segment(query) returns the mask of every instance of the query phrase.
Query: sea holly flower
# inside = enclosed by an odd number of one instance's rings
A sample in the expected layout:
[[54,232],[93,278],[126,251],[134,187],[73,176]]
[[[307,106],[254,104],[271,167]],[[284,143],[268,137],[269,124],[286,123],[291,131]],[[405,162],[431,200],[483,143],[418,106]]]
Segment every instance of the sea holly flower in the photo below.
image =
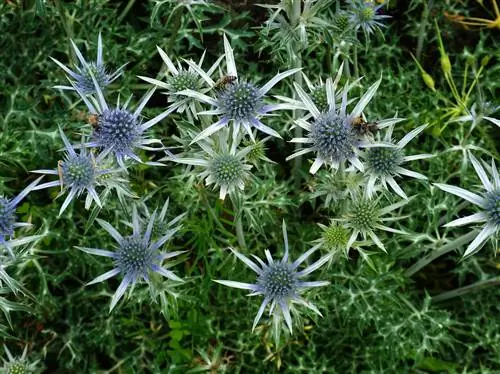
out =
[[347,246],[348,240],[350,236],[350,229],[344,224],[332,220],[329,226],[324,225],[320,223],[317,224],[322,230],[322,236],[314,242],[322,245],[320,246],[333,254],[341,253],[342,251],[347,258],[347,252],[349,248]]
[[[418,179],[424,180],[428,179],[424,175],[407,169],[400,166],[405,162],[423,159],[433,157],[433,154],[422,154],[409,156],[405,156],[403,148],[414,138],[424,130],[427,125],[420,126],[412,130],[396,143],[392,143],[392,133],[396,122],[402,121],[402,119],[392,119],[384,137],[384,142],[393,145],[393,147],[377,147],[369,148],[365,151],[364,156],[366,171],[368,176],[367,193],[370,198],[375,192],[375,184],[379,178],[385,189],[388,189],[387,184],[400,196],[406,200],[408,197],[397,183],[394,177],[404,175]],[[379,123],[377,127],[382,128],[387,126],[387,124]]]
[[500,120],[490,116],[499,110],[500,110],[500,105],[496,106],[489,102],[475,102],[467,112],[469,113],[467,115],[461,116],[451,122],[471,122],[471,127],[470,132],[484,119],[500,127]]
[[[151,236],[152,240],[158,239],[162,237],[175,227],[176,224],[184,217],[185,217],[186,213],[183,213],[170,220],[167,219],[167,213],[169,205],[169,199],[167,199],[164,204],[154,223]],[[144,217],[141,217],[141,220],[147,224],[147,222],[151,221],[153,213],[150,212],[146,204],[149,199],[144,199],[141,204],[144,212]]]
[[334,84],[328,77],[326,84],[328,111],[322,113],[318,108],[311,97],[298,85],[294,83],[297,92],[303,103],[312,116],[314,121],[310,122],[300,119],[296,120],[296,124],[308,131],[308,138],[293,138],[290,142],[309,144],[309,147],[300,150],[285,159],[288,160],[312,152],[316,153],[316,158],[310,169],[310,173],[315,174],[323,164],[329,165],[335,170],[344,165],[345,161],[349,161],[357,170],[364,171],[364,167],[358,156],[361,148],[392,146],[387,144],[369,142],[359,136],[354,129],[353,124],[354,119],[360,116],[363,110],[374,95],[379,86],[381,79],[374,83],[361,98],[351,113],[347,113],[347,86],[343,90],[340,110],[336,109]]
[[367,37],[376,30],[382,28],[387,26],[380,22],[379,21],[392,17],[380,14],[377,13],[385,4],[376,5],[374,1],[368,0],[348,0],[348,7],[347,11],[350,17],[350,21],[356,30],[362,29],[364,33]]
[[235,139],[240,132],[241,125],[248,135],[254,140],[252,131],[252,127],[271,136],[281,138],[281,136],[273,129],[265,125],[260,121],[260,117],[267,115],[271,112],[282,109],[295,109],[296,107],[287,103],[273,104],[265,104],[264,98],[271,88],[275,86],[279,81],[301,70],[299,69],[291,69],[277,74],[263,86],[259,87],[250,82],[240,81],[237,70],[232,49],[226,36],[224,35],[225,56],[227,72],[226,77],[234,77],[234,81],[225,85],[219,89],[215,87],[216,98],[212,97],[200,92],[189,89],[179,93],[196,99],[213,107],[211,110],[198,113],[200,115],[215,115],[220,116],[219,120],[206,128],[202,131],[190,142],[194,143],[206,138],[223,128],[227,127],[232,120],[233,124],[233,138]]
[[98,40],[98,46],[96,62],[87,62],[73,40],[70,41],[74,51],[79,61],[80,66],[76,66],[74,71],[70,69],[56,59],[51,57],[52,60],[68,74],[67,78],[72,86],[55,86],[54,88],[69,90],[77,90],[86,95],[96,92],[95,86],[93,80],[94,77],[99,87],[103,89],[115,80],[121,75],[126,64],[123,65],[113,73],[108,73],[103,60],[102,49],[102,40],[101,33],[99,33]]
[[3,196],[0,197],[0,250],[3,246],[7,250],[12,257],[15,257],[12,248],[17,245],[26,244],[31,239],[35,240],[39,236],[35,236],[22,239],[7,241],[13,238],[15,229],[19,227],[26,227],[32,224],[17,222],[16,211],[18,205],[30,192],[34,190],[43,177],[43,175],[31,183],[15,197],[10,199]]
[[100,169],[100,165],[103,159],[103,153],[96,158],[86,148],[81,147],[78,154],[65,135],[61,128],[58,128],[65,147],[66,153],[63,161],[59,161],[57,169],[48,169],[34,170],[33,173],[40,173],[58,176],[57,180],[41,184],[33,188],[35,190],[59,186],[61,187],[61,191],[56,198],[63,195],[67,191],[69,191],[66,198],[61,207],[59,213],[59,217],[75,197],[79,197],[83,192],[87,192],[85,208],[89,209],[93,200],[99,207],[103,207],[96,190],[97,185],[100,178],[105,175],[119,170]]
[[470,159],[475,170],[481,181],[485,191],[478,194],[469,191],[462,188],[446,184],[434,183],[435,186],[444,191],[453,194],[466,200],[481,208],[480,212],[464,217],[455,220],[444,225],[446,227],[462,226],[467,224],[484,222],[484,226],[477,236],[469,245],[464,253],[464,257],[468,257],[476,253],[491,236],[498,236],[500,228],[500,181],[499,172],[493,159],[491,162],[491,180],[488,176],[485,170],[479,161],[470,153]]
[[250,140],[245,140],[241,143],[246,147],[251,147],[250,151],[247,153],[246,158],[247,161],[257,167],[263,162],[268,163],[274,164],[275,162],[268,158],[266,155],[267,148],[266,143],[268,141],[273,137],[269,136],[262,139],[259,139],[254,142]]
[[190,60],[186,60],[188,67],[186,70],[177,60],[177,68],[169,57],[166,52],[157,46],[158,51],[167,68],[166,78],[166,82],[160,80],[142,76],[140,78],[158,87],[165,89],[168,96],[168,101],[172,103],[180,103],[176,111],[180,113],[187,112],[190,117],[197,118],[197,113],[201,111],[197,105],[197,101],[191,97],[177,94],[182,91],[189,90],[205,93],[212,89],[216,82],[211,77],[223,58],[222,56],[211,66],[207,72],[202,69],[202,65],[204,60],[205,51],[197,64]]
[[[332,99],[331,97],[329,102],[327,90],[331,90],[330,94],[333,95],[335,100],[340,99],[342,94],[341,90],[337,92],[337,87],[342,75],[344,64],[343,61],[340,66],[333,82],[328,81],[328,86],[320,76],[319,83],[313,84],[306,74],[302,73],[303,80],[309,91],[309,95],[312,102],[316,106],[320,113],[326,113],[329,109],[329,103]],[[301,101],[278,95],[275,95],[276,98],[292,105],[297,109],[307,110],[309,108]],[[356,84],[360,81],[357,80],[348,85],[347,90],[348,91]],[[310,113],[303,118],[305,119],[309,119],[311,115]]]
[[11,374],[26,374],[35,372],[37,365],[40,360],[29,363],[26,357],[27,353],[28,346],[26,345],[21,356],[22,357],[14,357],[5,344],[4,349],[7,355],[8,361],[3,358],[2,359],[4,362],[4,367],[0,368],[2,373]]
[[[265,250],[265,255],[267,260],[267,264],[257,256],[253,255],[253,260],[232,249],[231,250],[235,255],[240,260],[257,274],[257,279],[255,283],[245,283],[227,280],[214,280],[217,282],[226,286],[247,290],[251,291],[251,296],[262,295],[264,299],[254,320],[252,330],[254,330],[261,318],[267,306],[270,305],[269,312],[276,321],[283,317],[291,334],[292,328],[291,310],[294,304],[300,304],[305,306],[317,314],[322,316],[318,309],[311,303],[304,299],[301,295],[307,288],[325,286],[331,283],[327,281],[304,281],[301,279],[319,268],[329,260],[330,255],[324,256],[309,266],[302,270],[298,270],[299,266],[312,254],[321,246],[316,245],[300,256],[297,260],[292,263],[289,260],[289,248],[285,221],[282,226],[284,241],[285,252],[282,260],[274,260],[269,250]],[[281,311],[281,316],[276,309],[277,305]]]
[[327,170],[323,170],[318,173],[318,177],[308,181],[308,188],[311,192],[307,194],[307,200],[320,198],[325,208],[335,209],[335,207],[341,207],[347,200],[351,200],[354,196],[362,192],[366,189],[366,183],[364,175],[354,170],[347,170],[342,173],[333,174]]
[[342,219],[338,220],[343,223],[353,231],[345,247],[350,248],[357,239],[360,233],[365,241],[369,238],[383,251],[387,252],[385,247],[379,237],[376,235],[375,230],[381,230],[393,233],[406,234],[405,232],[385,226],[385,222],[393,221],[405,217],[382,217],[385,215],[407,204],[410,200],[403,200],[383,208],[379,205],[380,198],[373,199],[365,195],[359,195],[352,199],[351,207]]
[[[161,144],[161,141],[157,139],[150,139],[145,136],[145,132],[154,125],[162,120],[177,109],[182,104],[176,103],[160,114],[145,123],[142,124],[141,113],[147,103],[154,93],[156,88],[150,89],[142,99],[135,110],[131,111],[128,107],[131,97],[121,107],[119,98],[116,107],[109,107],[104,97],[101,89],[95,77],[92,77],[96,91],[97,98],[90,96],[87,97],[80,89],[74,86],[80,96],[87,106],[91,114],[95,116],[96,124],[94,127],[91,141],[84,144],[87,147],[95,147],[102,150],[102,157],[112,153],[122,168],[127,169],[124,162],[128,157],[142,164],[142,161],[136,153],[136,148],[144,150],[156,151],[165,147],[158,148],[150,147],[151,144]],[[152,162],[146,162],[146,164],[153,165],[162,166],[162,163]]]
[[97,218],[99,225],[103,228],[116,240],[118,247],[114,252],[102,249],[82,247],[75,247],[85,252],[100,256],[108,257],[113,259],[115,268],[99,276],[86,285],[90,285],[104,281],[121,273],[123,278],[118,288],[112,298],[110,309],[110,313],[124,294],[129,285],[134,285],[142,278],[145,282],[150,283],[149,277],[151,272],[159,274],[171,280],[178,282],[183,282],[183,280],[162,265],[164,261],[184,253],[186,251],[166,252],[160,252],[160,248],[180,229],[180,226],[169,230],[160,238],[154,242],[152,239],[153,229],[157,216],[155,211],[152,215],[144,232],[142,229],[139,216],[137,212],[137,208],[134,205],[132,213],[132,225],[133,231],[132,235],[127,236],[123,236],[107,222]]
[[199,175],[208,185],[214,184],[214,188],[220,188],[219,198],[224,200],[227,194],[234,193],[237,189],[244,190],[245,182],[252,176],[249,172],[253,166],[246,163],[246,157],[253,149],[250,145],[237,151],[237,141],[232,141],[231,146],[229,143],[228,129],[219,133],[217,138],[213,139],[205,139],[197,143],[204,151],[196,158],[186,158],[174,157],[169,159],[175,162],[205,168]]

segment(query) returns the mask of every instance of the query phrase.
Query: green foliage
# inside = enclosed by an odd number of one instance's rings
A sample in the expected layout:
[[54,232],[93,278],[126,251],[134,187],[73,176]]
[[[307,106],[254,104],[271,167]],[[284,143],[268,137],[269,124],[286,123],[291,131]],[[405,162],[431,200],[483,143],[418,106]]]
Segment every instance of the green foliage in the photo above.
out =
[[[443,12],[488,18],[480,6],[464,9],[463,1],[392,1],[382,10],[393,17],[384,21],[389,27],[367,39],[346,26],[343,1],[316,1],[311,8],[293,8],[294,0],[284,0],[277,6],[260,7],[209,1],[16,1],[0,3],[0,100],[0,196],[13,196],[34,179],[29,170],[54,168],[61,157],[58,124],[74,145],[90,131],[85,106],[74,95],[51,88],[66,81],[63,72],[49,59],[49,55],[70,66],[78,60],[71,53],[70,38],[85,51],[96,51],[97,31],[103,32],[104,55],[111,71],[128,62],[125,75],[109,87],[114,94],[137,101],[150,87],[135,76],[159,77],[164,68],[155,48],[157,44],[173,58],[198,60],[206,49],[204,66],[211,66],[223,52],[222,34],[228,35],[241,76],[250,81],[266,82],[278,71],[300,66],[313,83],[335,76],[342,60],[345,73],[339,85],[355,82],[349,97],[356,98],[382,76],[381,88],[363,112],[369,122],[396,115],[409,119],[396,125],[395,140],[426,122],[433,125],[405,148],[406,154],[434,153],[433,159],[411,162],[412,169],[427,176],[428,182],[402,177],[405,193],[413,198],[390,215],[393,220],[386,225],[405,234],[377,231],[388,253],[383,253],[369,240],[343,249],[328,266],[317,273],[317,278],[330,281],[332,285],[310,293],[324,319],[308,312],[294,317],[300,327],[290,336],[283,334],[277,346],[271,336],[272,325],[263,322],[253,335],[250,330],[259,305],[241,292],[212,282],[213,278],[249,281],[256,275],[231,256],[228,247],[241,247],[241,225],[246,246],[241,253],[260,255],[266,249],[283,254],[281,223],[286,218],[292,258],[297,258],[324,235],[323,229],[344,216],[353,197],[365,189],[359,174],[321,170],[314,177],[306,173],[310,166],[304,158],[298,172],[285,158],[293,152],[291,125],[298,112],[282,111],[265,123],[278,130],[285,139],[266,139],[251,153],[252,176],[241,193],[219,201],[218,193],[199,181],[192,169],[166,162],[167,167],[133,166],[129,171],[131,192],[138,197],[106,198],[103,209],[85,210],[83,201],[77,200],[58,218],[62,198],[53,200],[59,190],[53,189],[31,193],[16,210],[20,221],[34,224],[15,233],[20,236],[43,235],[35,242],[15,249],[20,258],[13,260],[0,256],[0,337],[13,353],[27,347],[27,360],[46,373],[275,373],[496,373],[500,371],[500,287],[482,288],[442,302],[434,302],[432,296],[498,277],[500,266],[494,237],[477,256],[459,261],[467,243],[455,242],[472,228],[442,228],[445,223],[476,212],[472,205],[431,185],[445,183],[477,190],[480,183],[468,158],[468,151],[486,161],[499,158],[500,130],[494,123],[484,120],[484,115],[499,118],[495,101],[500,82],[500,44],[492,30],[469,31],[448,20]],[[131,202],[149,195],[150,210],[170,199],[168,220],[184,213],[181,230],[168,245],[169,251],[188,251],[171,265],[187,283],[175,287],[154,276],[151,289],[144,283],[137,284],[109,315],[109,302],[121,279],[114,279],[86,288],[86,282],[109,270],[109,263],[76,250],[74,246],[113,248],[113,239],[94,221],[98,217],[118,226],[130,220]],[[150,130],[175,154],[190,142],[186,134],[197,127],[176,112]],[[156,93],[144,112],[148,120],[166,109],[166,96]],[[272,95],[291,95],[292,77],[273,88]],[[478,102],[476,121],[450,122],[469,113],[473,104]],[[420,78],[424,70],[434,79],[435,92]],[[401,201],[384,192],[382,207]],[[450,67],[439,60],[449,55]],[[332,249],[325,245],[319,252],[325,254]],[[442,256],[425,261],[441,250]],[[144,150],[143,158],[156,156]]]

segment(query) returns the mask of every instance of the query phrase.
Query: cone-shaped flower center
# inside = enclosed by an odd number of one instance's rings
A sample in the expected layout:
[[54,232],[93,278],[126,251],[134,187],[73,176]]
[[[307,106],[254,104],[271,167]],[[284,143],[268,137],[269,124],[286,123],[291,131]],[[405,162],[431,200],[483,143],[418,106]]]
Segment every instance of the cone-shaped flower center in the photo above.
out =
[[311,91],[310,95],[314,103],[320,112],[325,112],[327,111],[329,106],[327,98],[326,89],[324,85],[315,88]]
[[277,300],[293,296],[297,288],[297,277],[295,272],[289,264],[279,262],[275,262],[268,267],[259,277],[258,284],[262,287],[262,291],[266,297],[267,297]]
[[244,171],[242,161],[235,156],[228,154],[224,154],[218,155],[212,160],[210,167],[213,177],[217,183],[222,184],[230,184],[235,182],[241,179]]
[[257,140],[255,143],[249,140],[245,140],[243,143],[245,147],[251,147],[251,150],[247,153],[246,157],[247,161],[248,161],[255,164],[259,162],[266,154],[266,150],[264,142],[262,141]]
[[396,148],[378,147],[380,148],[369,148],[367,151],[367,162],[368,166],[375,174],[380,175],[389,175],[395,172],[396,167],[400,165],[402,161],[402,153],[400,149]]
[[353,212],[350,223],[352,227],[360,231],[368,231],[373,229],[378,220],[376,203],[367,199],[361,199],[354,204]]
[[256,116],[262,105],[262,100],[258,93],[258,89],[251,83],[237,83],[229,85],[221,94],[218,101],[221,110],[223,110],[227,117],[238,121],[245,120],[249,121]]
[[148,243],[145,243],[143,239],[139,236],[130,236],[124,238],[118,251],[117,250],[116,266],[125,274],[129,274],[133,276],[146,275],[153,264],[155,252],[148,249]]
[[323,237],[326,247],[330,249],[336,248],[345,247],[348,241],[348,233],[347,229],[338,223],[334,223],[329,226],[323,233]]
[[312,126],[310,136],[313,141],[314,146],[320,157],[326,160],[337,161],[342,161],[350,158],[354,156],[353,148],[356,141],[352,128],[348,123],[346,118],[339,116],[333,111],[329,111],[316,119]]
[[78,75],[76,85],[81,92],[85,94],[91,93],[95,92],[95,87],[92,78],[94,76],[98,84],[101,89],[107,86],[110,82],[109,76],[106,72],[104,64],[98,65],[92,62],[85,66],[80,69],[81,74]]
[[13,235],[14,231],[14,224],[16,220],[15,211],[15,207],[11,206],[8,199],[0,197],[0,244],[5,238],[5,237]]
[[375,15],[375,9],[369,4],[365,6],[360,13],[360,19],[363,21],[369,21],[373,19]]
[[11,364],[8,364],[7,367],[6,374],[23,374],[27,373],[26,369],[26,365],[22,362],[18,361]]
[[486,213],[489,218],[489,220],[492,224],[500,227],[500,188],[495,190],[487,193],[486,196]]
[[133,148],[135,142],[140,134],[140,130],[137,119],[131,112],[123,109],[113,109],[109,110],[105,110],[98,118],[98,125],[94,133],[94,135],[99,142],[106,148],[113,148],[114,152],[125,152]]
[[350,25],[349,22],[349,18],[347,15],[343,14],[337,14],[337,15],[334,19],[334,24],[337,29],[341,32],[343,32],[348,29]]
[[82,189],[90,186],[94,183],[95,179],[95,168],[92,160],[90,156],[85,154],[78,155],[72,156],[62,163],[62,169],[63,183],[67,185]]
[[198,78],[196,74],[192,72],[188,71],[183,71],[178,74],[171,76],[168,80],[173,89],[173,91],[177,92],[182,91],[187,89],[196,90],[198,89]]

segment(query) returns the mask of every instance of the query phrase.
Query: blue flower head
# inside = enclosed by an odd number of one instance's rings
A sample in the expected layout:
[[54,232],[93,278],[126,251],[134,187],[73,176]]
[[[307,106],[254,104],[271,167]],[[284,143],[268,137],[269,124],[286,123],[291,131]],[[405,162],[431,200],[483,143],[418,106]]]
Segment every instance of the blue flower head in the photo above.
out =
[[126,64],[123,65],[113,73],[107,73],[105,63],[104,65],[102,54],[102,42],[101,33],[99,33],[98,40],[98,45],[97,58],[96,62],[87,62],[78,48],[75,43],[71,40],[72,47],[80,63],[80,66],[76,66],[74,71],[71,70],[59,61],[51,57],[52,60],[68,74],[67,78],[72,86],[55,86],[54,88],[69,90],[78,90],[84,94],[90,94],[96,92],[95,86],[93,80],[94,77],[100,89],[103,89],[111,83],[121,75]]
[[14,235],[15,228],[20,227],[30,226],[30,224],[26,223],[17,222],[16,209],[19,204],[37,185],[43,177],[40,177],[27,186],[20,194],[11,199],[9,199],[3,196],[0,197],[0,247],[5,247],[11,256],[15,257],[12,251],[12,246],[8,240],[12,238]]
[[485,162],[486,170],[480,161],[470,153],[469,158],[478,176],[482,183],[483,191],[472,192],[456,186],[446,184],[434,183],[435,186],[444,191],[450,193],[468,201],[479,207],[480,211],[471,215],[456,219],[444,225],[446,227],[453,227],[471,224],[483,223],[483,226],[475,238],[469,245],[464,253],[464,257],[469,257],[476,253],[481,249],[488,239],[495,240],[500,232],[500,174],[493,158],[489,169]]
[[179,251],[166,253],[159,250],[181,227],[176,227],[169,230],[160,238],[153,242],[152,235],[157,215],[156,211],[151,215],[150,220],[145,231],[143,232],[138,214],[135,205],[133,208],[132,220],[133,234],[128,236],[123,236],[107,222],[97,218],[98,223],[115,239],[118,245],[116,251],[112,252],[107,250],[94,248],[76,247],[85,252],[96,255],[112,258],[114,262],[114,268],[91,281],[88,285],[101,282],[121,273],[123,278],[118,288],[113,296],[110,307],[111,312],[125,292],[129,285],[137,283],[142,278],[144,281],[149,282],[149,276],[151,272],[157,273],[165,277],[175,281],[182,282],[183,280],[162,266],[162,261],[179,255],[186,251]]
[[289,253],[287,233],[285,222],[282,223],[285,251],[283,258],[278,261],[274,260],[268,250],[265,250],[267,264],[258,257],[253,256],[257,263],[242,254],[231,249],[235,255],[257,274],[257,279],[255,283],[244,283],[226,280],[215,280],[219,283],[231,287],[249,290],[253,292],[249,295],[262,295],[264,299],[254,320],[252,330],[256,327],[265,310],[267,305],[270,305],[270,314],[273,314],[273,318],[278,319],[281,317],[275,310],[276,306],[279,306],[282,315],[290,332],[292,332],[292,323],[290,311],[294,303],[302,304],[321,316],[321,314],[317,308],[302,297],[301,293],[308,288],[328,285],[329,281],[304,281],[301,279],[316,270],[324,264],[330,259],[330,255],[325,256],[299,272],[298,267],[313,253],[321,246],[319,245],[315,246],[300,256],[297,260],[292,263],[289,262]]
[[305,92],[303,88],[295,83],[295,88],[304,106],[313,118],[312,122],[307,122],[305,118],[297,120],[296,124],[309,132],[307,137],[291,139],[291,142],[307,144],[308,147],[300,150],[287,157],[287,160],[312,152],[316,153],[316,158],[309,171],[314,175],[322,165],[326,164],[337,170],[348,161],[357,169],[363,172],[365,167],[358,157],[362,148],[366,148],[378,146],[388,146],[388,144],[367,142],[353,130],[353,123],[355,118],[360,116],[363,110],[373,97],[380,84],[381,79],[374,83],[360,99],[350,113],[347,109],[348,103],[348,86],[345,86],[342,92],[342,100],[339,109],[335,101],[335,91],[338,80],[333,81],[329,77],[325,83],[327,107],[325,112],[320,111],[312,96]]
[[232,77],[233,81],[220,89],[215,88],[217,82],[212,82],[214,85],[215,98],[202,93],[189,89],[179,92],[179,94],[194,98],[204,103],[211,105],[213,109],[205,112],[197,113],[205,115],[220,115],[219,120],[206,128],[202,131],[193,139],[192,143],[197,142],[228,126],[233,121],[233,138],[236,139],[242,125],[247,134],[254,140],[254,136],[252,131],[252,127],[266,134],[276,137],[282,138],[275,130],[263,124],[259,119],[263,116],[269,115],[270,112],[283,109],[296,109],[295,106],[285,103],[266,105],[264,102],[265,95],[281,80],[301,70],[299,69],[292,69],[277,74],[262,87],[258,87],[252,83],[239,80],[232,48],[226,36],[224,34],[224,41],[226,65],[227,72],[226,77]]
[[59,196],[67,190],[70,190],[65,200],[60,209],[59,215],[61,215],[74,198],[80,196],[83,192],[87,191],[87,201],[86,206],[89,207],[92,200],[99,206],[102,206],[98,195],[96,189],[99,177],[114,171],[107,169],[102,170],[99,166],[103,158],[101,154],[95,159],[93,155],[86,149],[82,147],[79,153],[76,153],[74,148],[69,142],[63,131],[59,128],[61,137],[65,146],[66,154],[64,160],[59,162],[57,169],[46,169],[32,171],[36,173],[42,173],[52,175],[56,175],[60,178],[55,181],[44,183],[35,187],[34,190],[38,190],[51,187],[60,186],[61,190]]
[[[144,133],[148,129],[165,118],[179,107],[180,103],[170,106],[167,110],[148,121],[142,124],[141,113],[147,103],[154,93],[156,88],[151,89],[143,98],[134,111],[128,109],[129,99],[122,106],[118,100],[116,107],[110,107],[105,100],[101,89],[95,77],[92,78],[96,92],[97,98],[90,96],[86,96],[79,88],[74,86],[78,93],[87,106],[92,115],[96,116],[96,125],[94,128],[91,141],[84,144],[87,147],[95,147],[100,149],[103,157],[109,154],[113,154],[117,162],[122,168],[126,168],[124,161],[128,158],[130,158],[142,164],[142,161],[136,153],[136,148],[155,151],[163,148],[159,148],[149,147],[148,145],[156,143],[161,144],[160,140],[147,138]],[[146,162],[150,165],[162,165],[162,164],[154,162]]]

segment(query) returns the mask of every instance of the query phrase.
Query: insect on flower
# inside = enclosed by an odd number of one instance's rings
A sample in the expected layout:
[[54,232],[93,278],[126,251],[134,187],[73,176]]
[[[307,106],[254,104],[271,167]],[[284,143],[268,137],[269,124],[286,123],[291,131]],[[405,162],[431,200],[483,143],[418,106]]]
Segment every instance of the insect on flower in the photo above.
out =
[[97,130],[99,126],[99,115],[95,113],[91,113],[87,118],[87,122],[92,126],[94,130]]
[[238,77],[230,75],[226,75],[222,77],[215,83],[214,88],[214,89],[219,90],[224,89],[229,85],[231,85],[235,83]]
[[[201,102],[212,106],[211,110],[198,113],[204,115],[215,115],[220,116],[219,120],[205,128],[193,139],[191,143],[195,143],[208,137],[220,130],[228,127],[231,122],[233,123],[233,140],[237,137],[242,127],[255,143],[252,127],[264,133],[274,137],[281,138],[278,132],[262,123],[260,117],[269,116],[271,112],[283,109],[296,109],[296,107],[288,103],[270,104],[266,104],[264,100],[267,93],[279,82],[285,78],[300,71],[299,67],[277,74],[261,87],[249,82],[243,82],[230,78],[232,84],[226,84],[224,90],[216,90],[214,97],[189,89],[181,91],[177,94],[193,98]],[[224,34],[224,43],[226,64],[227,72],[226,77],[238,77],[233,51],[226,36]],[[228,78],[224,78],[227,82]]]
[[87,192],[86,207],[88,210],[93,200],[98,206],[102,206],[96,188],[99,184],[99,178],[107,174],[118,171],[117,170],[103,169],[100,165],[104,158],[102,153],[95,159],[93,155],[85,147],[80,148],[80,152],[76,153],[74,148],[66,137],[61,128],[58,128],[65,147],[66,153],[64,161],[58,161],[56,170],[45,169],[32,171],[35,173],[40,173],[58,176],[58,180],[41,184],[33,188],[33,190],[38,190],[51,187],[60,186],[61,190],[58,197],[62,195],[67,190],[69,191],[67,196],[60,209],[59,215],[61,215],[70,203],[75,197],[79,196],[85,191]]
[[[177,109],[180,103],[176,103],[160,114],[146,122],[142,123],[141,113],[145,106],[156,90],[155,86],[147,92],[139,103],[134,112],[128,108],[130,99],[121,105],[119,99],[115,107],[109,106],[105,99],[102,91],[95,77],[92,77],[97,98],[90,96],[86,96],[76,85],[72,85],[85,103],[91,114],[90,122],[96,124],[93,131],[91,141],[84,144],[85,147],[100,148],[102,158],[109,154],[113,154],[119,166],[126,170],[125,160],[132,159],[140,163],[144,162],[136,153],[138,149],[154,151],[163,150],[163,146],[156,148],[149,146],[152,144],[161,144],[160,140],[147,138],[146,131],[151,127],[165,118]],[[149,165],[163,166],[155,162],[145,162]]]
[[354,129],[355,133],[360,136],[369,135],[373,136],[377,133],[378,129],[377,122],[366,122],[361,115],[352,120],[351,125]]

